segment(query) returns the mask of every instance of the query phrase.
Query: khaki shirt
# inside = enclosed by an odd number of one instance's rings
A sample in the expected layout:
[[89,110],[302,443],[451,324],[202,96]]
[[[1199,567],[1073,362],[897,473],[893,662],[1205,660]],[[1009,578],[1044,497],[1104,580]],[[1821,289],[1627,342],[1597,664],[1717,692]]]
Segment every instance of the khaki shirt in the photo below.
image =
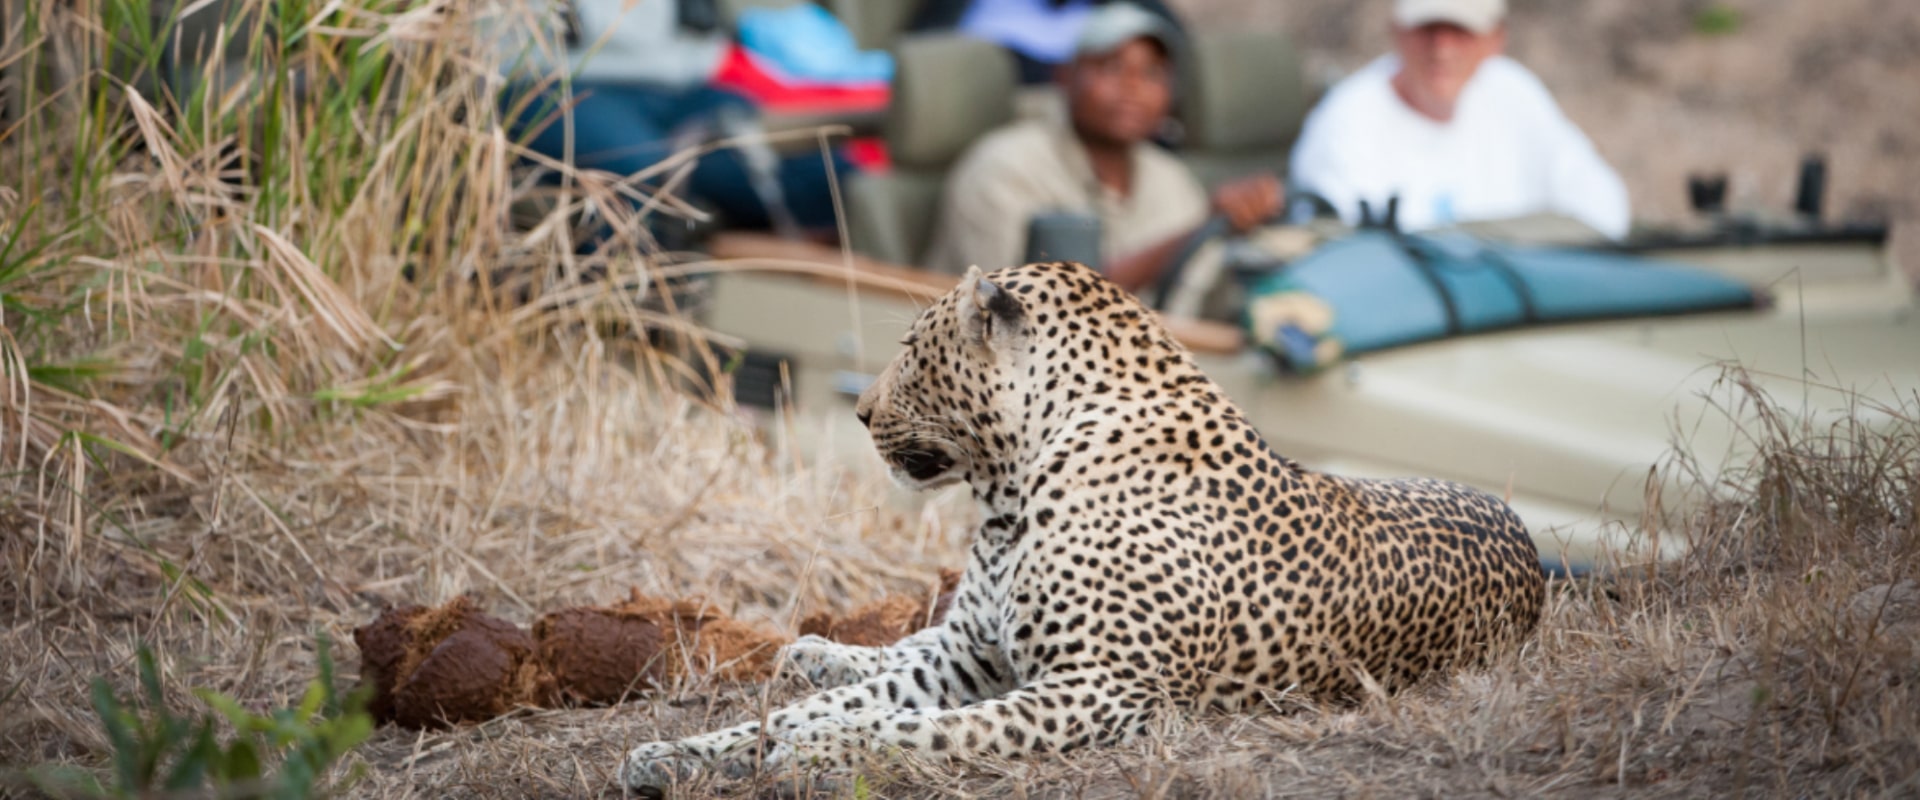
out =
[[1018,121],[992,132],[973,145],[950,172],[923,267],[962,275],[973,264],[989,271],[1022,262],[1029,221],[1036,214],[1052,211],[1091,212],[1100,218],[1102,258],[1110,259],[1144,249],[1203,223],[1210,205],[1202,185],[1179,160],[1153,144],[1143,143],[1135,147],[1132,191],[1124,196],[1103,186],[1095,176],[1085,149],[1060,115]]

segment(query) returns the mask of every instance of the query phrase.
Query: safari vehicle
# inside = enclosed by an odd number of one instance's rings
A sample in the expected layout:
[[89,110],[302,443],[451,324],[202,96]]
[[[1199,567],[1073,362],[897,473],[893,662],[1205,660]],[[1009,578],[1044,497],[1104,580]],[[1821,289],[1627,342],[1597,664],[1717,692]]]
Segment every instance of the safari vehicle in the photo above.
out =
[[[1742,463],[1742,381],[1822,427],[1848,413],[1872,425],[1920,387],[1920,329],[1913,286],[1893,262],[1884,227],[1820,225],[1816,185],[1797,216],[1769,223],[1725,217],[1692,230],[1638,231],[1624,245],[1603,247],[1595,233],[1563,217],[1468,225],[1462,232],[1488,242],[1571,245],[1620,258],[1682,263],[1762,289],[1770,302],[1754,307],[1512,326],[1352,354],[1305,375],[1283,371],[1233,323],[1169,316],[1169,325],[1279,452],[1318,468],[1361,476],[1429,475],[1461,481],[1507,496],[1529,525],[1548,565],[1594,566],[1655,515],[1698,509],[1701,493],[1681,491],[1694,478],[1737,480],[1726,468]],[[994,48],[955,37],[916,37],[901,42],[885,134],[895,166],[891,173],[857,177],[846,187],[850,251],[742,231],[712,235],[707,249],[725,268],[714,271],[703,322],[755,354],[736,383],[743,398],[792,406],[811,447],[836,450],[856,459],[871,451],[851,412],[851,401],[896,350],[900,334],[924,304],[952,287],[958,278],[909,267],[926,242],[944,170],[975,137],[1036,105],[1015,90],[1011,67]],[[1280,169],[1312,95],[1285,40],[1263,34],[1197,32],[1179,113],[1186,131],[1179,154],[1208,182],[1256,165]],[[1364,233],[1320,219],[1272,227],[1244,241],[1200,243],[1269,263]]]

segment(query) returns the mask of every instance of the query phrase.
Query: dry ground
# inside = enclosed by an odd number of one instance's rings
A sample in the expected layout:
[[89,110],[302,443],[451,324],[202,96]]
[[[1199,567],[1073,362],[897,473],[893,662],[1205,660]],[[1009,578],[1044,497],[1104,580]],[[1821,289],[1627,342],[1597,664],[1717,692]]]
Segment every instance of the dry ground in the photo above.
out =
[[[228,475],[207,492],[145,492],[120,535],[106,532],[63,559],[56,521],[19,496],[5,504],[0,547],[9,567],[0,658],[6,680],[0,761],[98,764],[107,744],[81,700],[86,680],[103,673],[125,686],[135,639],[160,642],[171,684],[215,688],[256,704],[290,703],[313,668],[310,634],[324,630],[342,643],[386,601],[431,602],[472,591],[497,613],[525,624],[537,609],[610,598],[621,587],[706,594],[742,616],[790,628],[797,614],[914,586],[956,559],[966,510],[938,502],[917,519],[889,509],[874,486],[836,478],[832,466],[800,467],[730,423],[593,370],[554,368],[526,397],[504,397],[475,412],[469,442],[484,437],[500,450],[436,456],[471,460],[455,469],[428,456],[436,447],[361,458],[352,475],[291,464],[285,474]],[[1536,640],[1492,666],[1354,708],[1325,708],[1280,695],[1266,713],[1176,719],[1134,745],[1026,762],[875,766],[858,784],[870,797],[1699,796],[1912,796],[1920,781],[1920,401],[1884,432],[1803,429],[1746,403],[1757,441],[1746,497],[1669,523],[1696,545],[1681,562],[1557,585]],[[744,720],[801,690],[788,680],[766,687],[685,684],[657,698],[602,710],[530,711],[444,733],[384,729],[347,759],[366,768],[353,797],[619,797],[611,777],[625,746]],[[160,577],[153,560],[126,544],[138,535],[213,587],[200,603]],[[843,778],[806,787],[823,796],[846,796],[856,785]],[[699,786],[739,797],[781,787]],[[340,441],[342,450],[370,452],[370,442]],[[84,574],[61,574],[49,561],[84,567]]]
[[[1672,522],[1696,545],[1692,556],[1652,571],[1629,569],[1613,577],[1556,584],[1538,638],[1496,665],[1353,708],[1328,708],[1277,695],[1264,713],[1177,719],[1130,746],[1025,762],[997,761],[964,769],[916,764],[875,767],[860,782],[875,797],[1703,796],[1906,796],[1920,790],[1920,552],[1920,421],[1909,407],[1890,433],[1804,429],[1748,404],[1758,439],[1745,499]],[[452,785],[478,796],[613,794],[607,787],[621,746],[662,736],[685,735],[740,721],[802,691],[790,682],[765,689],[685,685],[661,701],[605,711],[543,712],[451,736],[385,735],[358,755],[378,767],[372,790],[377,794]],[[802,786],[767,782],[757,790],[845,796],[855,785],[842,778]],[[752,795],[755,787],[702,785],[696,791]]]

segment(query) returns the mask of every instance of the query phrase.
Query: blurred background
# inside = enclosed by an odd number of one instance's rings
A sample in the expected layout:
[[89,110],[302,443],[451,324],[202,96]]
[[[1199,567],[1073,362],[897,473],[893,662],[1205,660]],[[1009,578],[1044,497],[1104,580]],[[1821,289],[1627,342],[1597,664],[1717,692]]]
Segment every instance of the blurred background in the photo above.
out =
[[[1653,0],[1513,0],[1510,5],[1508,53],[1542,78],[1569,117],[1583,129],[1628,185],[1636,220],[1673,223],[1690,215],[1685,181],[1690,174],[1726,173],[1729,207],[1789,208],[1802,156],[1817,151],[1828,158],[1828,208],[1832,217],[1892,220],[1899,263],[1920,276],[1920,143],[1920,6],[1900,0]],[[1332,79],[1391,49],[1387,18],[1391,4],[1321,0],[1175,0],[1170,4],[1198,27],[1236,26],[1284,31],[1294,40],[1317,78]]]

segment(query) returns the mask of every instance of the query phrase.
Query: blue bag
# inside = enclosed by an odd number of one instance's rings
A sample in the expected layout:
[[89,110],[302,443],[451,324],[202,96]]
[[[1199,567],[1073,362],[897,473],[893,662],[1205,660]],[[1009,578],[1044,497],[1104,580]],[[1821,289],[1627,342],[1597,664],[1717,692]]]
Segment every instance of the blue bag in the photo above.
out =
[[1254,343],[1276,359],[1284,372],[1313,372],[1342,357],[1451,336],[1553,322],[1649,316],[1700,311],[1765,307],[1768,297],[1743,283],[1699,267],[1595,249],[1493,243],[1462,233],[1411,234],[1367,228],[1329,243],[1250,284],[1244,322]]
[[748,50],[770,61],[784,74],[797,79],[832,82],[887,82],[893,73],[892,57],[884,51],[861,51],[851,33],[833,14],[816,3],[804,2],[780,8],[750,7],[740,13],[736,24],[740,41]]

